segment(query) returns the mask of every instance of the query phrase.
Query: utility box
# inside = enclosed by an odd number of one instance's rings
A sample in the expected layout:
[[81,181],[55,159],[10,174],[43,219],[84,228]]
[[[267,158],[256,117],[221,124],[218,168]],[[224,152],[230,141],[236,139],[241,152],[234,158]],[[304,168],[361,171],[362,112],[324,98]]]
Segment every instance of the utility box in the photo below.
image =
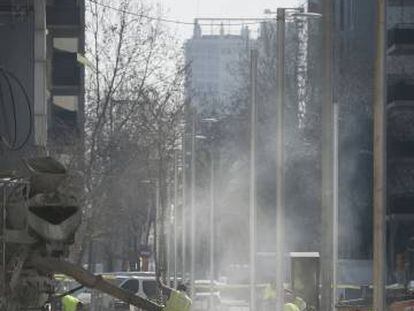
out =
[[320,280],[319,282],[320,266],[320,257],[318,252],[290,252],[291,272],[291,287],[295,295],[300,297],[306,301],[308,310],[319,310],[319,288]]

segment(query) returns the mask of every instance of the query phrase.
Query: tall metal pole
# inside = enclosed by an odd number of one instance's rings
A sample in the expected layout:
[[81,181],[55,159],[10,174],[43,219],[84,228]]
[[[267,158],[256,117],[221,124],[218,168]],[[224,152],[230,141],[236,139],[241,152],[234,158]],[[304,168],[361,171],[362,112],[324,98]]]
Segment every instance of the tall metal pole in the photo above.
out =
[[339,210],[339,146],[338,142],[339,138],[339,108],[338,103],[334,103],[333,112],[333,172],[333,232],[333,251],[332,255],[333,261],[333,271],[332,276],[334,304],[336,301],[337,294],[336,296],[337,273],[338,251],[338,232]]
[[174,205],[173,216],[173,272],[174,288],[177,288],[178,283],[177,280],[178,258],[178,249],[177,228],[178,206],[178,150],[174,150],[174,197],[173,202],[174,200],[173,207]]
[[284,277],[283,273],[284,243],[284,217],[285,213],[284,182],[284,107],[285,85],[284,77],[285,75],[285,16],[286,10],[283,8],[277,8],[277,15],[277,72],[277,121],[276,136],[277,140],[276,161],[276,281],[276,311],[283,311],[283,285]]
[[182,250],[181,248],[182,254],[181,253],[182,261],[182,281],[184,281],[186,276],[187,252],[187,212],[187,176],[186,178],[187,170],[187,166],[186,168],[187,163],[186,161],[187,157],[186,152],[187,154],[186,145],[186,130],[184,130],[182,141],[182,199],[181,216],[182,228],[181,237],[182,241],[181,244]]
[[191,229],[190,236],[190,270],[191,294],[193,298],[195,294],[195,259],[196,255],[195,250],[195,225],[196,220],[195,201],[196,167],[196,133],[195,134],[196,126],[196,114],[194,110],[193,115],[192,123],[191,150],[191,193],[190,208],[191,226],[190,231]]
[[160,221],[163,227],[167,229],[162,230],[162,236],[163,243],[161,247],[166,249],[163,249],[163,253],[162,260],[164,266],[165,264],[165,270],[166,272],[164,278],[166,277],[168,286],[170,286],[171,278],[171,239],[172,227],[171,218],[173,211],[173,207],[171,203],[171,185],[169,182],[167,185],[167,200],[166,217],[164,216]]
[[249,300],[250,306],[249,310],[254,311],[256,310],[256,166],[256,122],[257,118],[256,113],[257,112],[256,103],[257,68],[258,56],[257,50],[252,49],[250,55],[251,95],[251,111],[250,115],[251,119],[250,124],[250,172],[249,217],[249,238],[250,260],[250,298]]
[[160,189],[159,180],[157,179],[153,182],[155,182],[155,212],[156,212],[154,228],[154,249],[155,253],[154,255],[156,275],[157,278],[161,276],[160,257],[160,245],[159,232],[160,210]]
[[323,56],[324,60],[323,77],[322,123],[321,130],[321,162],[322,170],[321,215],[322,221],[321,226],[322,230],[321,261],[321,280],[322,284],[321,293],[321,311],[330,311],[334,310],[334,302],[335,298],[333,288],[337,285],[333,283],[334,267],[333,255],[334,251],[333,208],[334,208],[333,193],[333,116],[333,88],[332,84],[333,74],[333,40],[332,36],[333,22],[333,0],[324,0],[323,3]]
[[385,200],[386,190],[386,124],[385,111],[386,85],[386,53],[385,55],[387,25],[386,21],[387,13],[387,0],[377,0],[376,33],[376,44],[374,76],[374,105],[373,109],[374,115],[374,123],[373,156],[374,160],[373,175],[373,268],[373,309],[377,311],[381,311],[385,310],[385,278],[386,264],[385,260],[386,256],[386,244],[385,233],[386,227],[385,220],[386,198]]
[[214,224],[215,218],[215,167],[214,150],[212,147],[210,150],[210,210],[210,252],[210,259],[209,257],[210,265],[210,311],[215,310],[213,291],[214,291],[215,269],[214,255],[215,245],[215,228]]
[[[6,208],[7,200],[8,193],[7,192],[8,183],[4,182],[2,185],[3,189],[2,194],[2,207],[1,205],[2,215],[1,237],[2,249],[1,247],[2,253],[1,252],[2,260],[2,276],[1,278],[3,286],[2,287],[2,297],[0,298],[4,299],[3,303],[6,304],[7,300],[7,288],[6,284],[7,278],[7,267],[6,240],[5,236],[6,230],[7,212]],[[90,269],[90,265],[88,268]],[[1,299],[0,302],[2,302]]]

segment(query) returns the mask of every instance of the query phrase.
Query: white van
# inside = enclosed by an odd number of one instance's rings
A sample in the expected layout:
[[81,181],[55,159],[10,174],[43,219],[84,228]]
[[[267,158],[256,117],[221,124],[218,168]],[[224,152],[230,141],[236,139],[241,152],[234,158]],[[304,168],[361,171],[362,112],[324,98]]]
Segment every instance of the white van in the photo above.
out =
[[[123,275],[102,275],[105,279],[134,294],[138,295],[144,298],[153,300],[157,299],[158,293],[158,285],[154,276],[143,276],[127,275],[121,274]],[[95,290],[92,292],[91,305],[91,311],[127,311],[132,310],[129,305],[121,301],[101,292]]]

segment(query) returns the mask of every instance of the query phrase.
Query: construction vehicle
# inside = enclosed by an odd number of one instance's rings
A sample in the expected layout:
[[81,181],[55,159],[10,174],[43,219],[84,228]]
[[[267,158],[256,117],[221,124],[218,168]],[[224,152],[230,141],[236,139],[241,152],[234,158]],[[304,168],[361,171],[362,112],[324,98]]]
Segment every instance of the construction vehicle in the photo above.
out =
[[153,311],[163,310],[163,306],[129,292],[108,281],[64,260],[68,256],[69,245],[73,243],[75,234],[80,224],[81,218],[81,212],[76,199],[67,185],[76,186],[76,182],[66,183],[69,176],[64,166],[50,157],[25,160],[23,169],[19,168],[14,171],[2,173],[0,177],[0,230],[1,234],[0,283],[0,311],[35,310],[45,310],[47,304],[55,298],[55,288],[53,278],[54,273],[60,273],[71,277],[83,286],[100,290],[120,300],[144,310]]

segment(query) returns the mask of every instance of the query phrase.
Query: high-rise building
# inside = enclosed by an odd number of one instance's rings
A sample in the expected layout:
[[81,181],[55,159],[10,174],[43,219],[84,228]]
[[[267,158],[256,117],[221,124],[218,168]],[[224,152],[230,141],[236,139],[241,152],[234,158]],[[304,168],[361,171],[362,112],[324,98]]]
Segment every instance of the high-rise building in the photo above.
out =
[[339,237],[338,246],[340,259],[371,259],[372,225],[370,220],[372,215],[372,117],[374,60],[373,59],[375,43],[373,34],[375,33],[374,23],[375,13],[373,9],[374,1],[337,0],[334,6],[335,13],[334,28],[334,100],[337,104],[339,112],[338,131],[338,152],[340,156],[338,160],[339,182]]
[[[334,4],[335,30],[335,51],[334,55],[335,79],[335,100],[340,106],[340,120],[339,131],[340,135],[339,202],[340,237],[339,242],[340,256],[344,258],[370,259],[372,255],[372,146],[372,120],[375,35],[375,13],[376,1],[338,0]],[[388,282],[403,282],[404,276],[412,278],[413,272],[406,269],[411,269],[413,260],[411,250],[414,240],[412,201],[414,197],[413,132],[414,109],[412,105],[414,98],[414,2],[410,0],[389,0],[387,11],[388,40],[387,45],[387,104],[386,108],[387,140],[387,190],[386,198],[387,206],[387,248]]]
[[[193,37],[185,43],[185,59],[188,66],[186,78],[186,95],[192,104],[201,112],[211,113],[214,112],[219,113],[225,111],[229,107],[235,92],[240,88],[242,79],[240,78],[240,61],[247,55],[249,44],[249,29],[243,26],[240,34],[232,34],[226,32],[226,20],[202,19],[195,22]],[[217,34],[212,31],[203,33],[202,26],[209,22],[215,26],[221,23]],[[217,30],[217,26],[213,29]]]

